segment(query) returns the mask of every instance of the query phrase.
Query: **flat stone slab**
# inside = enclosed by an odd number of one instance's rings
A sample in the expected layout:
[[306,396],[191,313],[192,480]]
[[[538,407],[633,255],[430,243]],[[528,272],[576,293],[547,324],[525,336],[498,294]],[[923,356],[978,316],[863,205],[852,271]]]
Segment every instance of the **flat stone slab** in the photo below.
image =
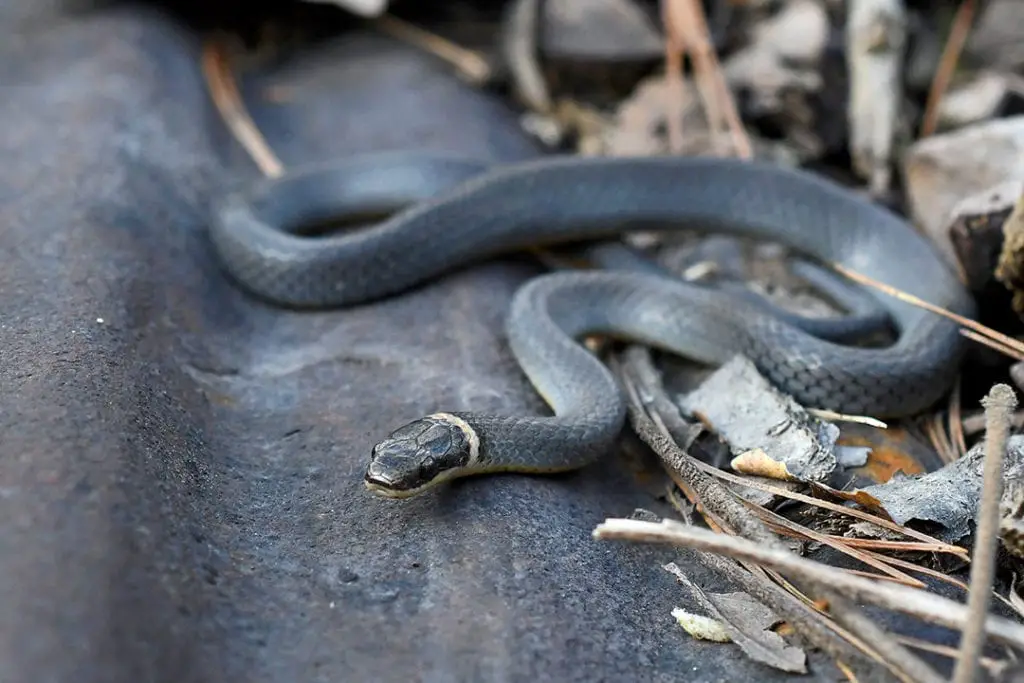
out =
[[[200,43],[194,34],[157,12],[107,8],[74,18],[33,22],[31,39],[0,35],[0,348],[0,663],[5,683],[372,681],[649,681],[788,680],[729,646],[690,641],[671,617],[672,608],[698,609],[662,565],[674,560],[706,592],[734,590],[673,549],[596,541],[590,531],[607,517],[629,515],[637,507],[674,514],[658,497],[662,473],[650,460],[625,454],[563,477],[503,476],[466,480],[410,502],[379,500],[364,490],[361,477],[372,445],[397,425],[437,409],[543,410],[507,350],[501,323],[514,289],[540,269],[530,258],[508,259],[461,271],[401,297],[349,310],[299,314],[267,306],[242,293],[220,270],[205,236],[209,206],[223,191],[258,174],[211,106],[200,71]],[[462,83],[438,60],[374,34],[353,33],[299,59],[247,77],[242,89],[255,119],[287,167],[373,150],[426,147],[506,160],[538,155],[505,104]],[[808,680],[832,680],[834,671],[812,652]],[[28,5],[8,2],[2,14],[30,16]]]
[[[641,481],[658,469],[622,456],[570,477],[509,477],[469,480],[408,503],[378,500],[363,489],[361,475],[372,444],[398,424],[436,409],[542,410],[506,348],[501,322],[514,288],[539,268],[526,258],[465,270],[403,297],[346,311],[294,313],[263,305],[238,290],[221,272],[204,237],[208,205],[226,188],[257,174],[210,106],[199,68],[199,41],[157,13],[109,10],[39,29],[30,41],[0,39],[1,112],[3,164],[0,168],[0,430],[0,663],[6,681],[201,681],[612,680],[716,680],[738,676],[784,680],[726,647],[690,643],[670,614],[688,599],[661,565],[687,556],[667,549],[598,542],[589,535],[595,524],[643,506],[668,514]],[[244,86],[255,117],[287,166],[373,149],[425,146],[509,161],[537,154],[503,104],[460,83],[441,63],[378,35],[357,34]],[[285,85],[302,95],[284,105],[260,96],[264,88]],[[709,591],[729,588],[696,567],[692,578]]]

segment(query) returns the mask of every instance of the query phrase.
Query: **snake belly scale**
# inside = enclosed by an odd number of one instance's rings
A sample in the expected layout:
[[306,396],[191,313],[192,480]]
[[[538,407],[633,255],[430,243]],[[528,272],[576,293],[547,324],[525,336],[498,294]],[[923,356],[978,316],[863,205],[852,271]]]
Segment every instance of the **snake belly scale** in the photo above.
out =
[[[228,272],[245,288],[270,301],[293,307],[347,306],[395,295],[456,268],[517,249],[613,236],[632,229],[694,229],[726,232],[783,243],[819,261],[837,263],[903,290],[960,315],[973,316],[975,302],[931,244],[900,217],[815,174],[768,163],[706,157],[587,158],[566,155],[492,168],[399,212],[369,229],[315,240],[288,234],[286,229],[310,213],[295,194],[274,187],[229,196],[215,214],[210,237]],[[770,381],[806,406],[880,417],[902,417],[926,409],[948,390],[957,372],[964,342],[954,322],[891,297],[872,292],[898,329],[896,342],[884,348],[853,347],[821,339],[737,296],[640,272],[571,271],[546,274],[525,283],[515,295],[505,325],[511,350],[527,377],[554,412],[549,417],[440,411],[399,428],[375,446],[365,476],[366,486],[382,496],[407,497],[455,477],[494,471],[553,472],[579,468],[610,452],[625,422],[625,399],[611,371],[578,341],[582,335],[599,334],[641,342],[706,363],[720,364],[739,352],[748,356]]]

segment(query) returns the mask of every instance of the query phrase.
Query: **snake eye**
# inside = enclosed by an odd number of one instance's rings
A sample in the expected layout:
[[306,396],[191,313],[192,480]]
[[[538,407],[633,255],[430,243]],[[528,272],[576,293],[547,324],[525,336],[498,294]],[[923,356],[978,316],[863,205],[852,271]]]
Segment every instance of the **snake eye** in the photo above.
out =
[[426,480],[434,479],[432,478],[437,474],[439,464],[437,460],[434,456],[428,456],[422,460],[420,464],[420,469],[421,477]]

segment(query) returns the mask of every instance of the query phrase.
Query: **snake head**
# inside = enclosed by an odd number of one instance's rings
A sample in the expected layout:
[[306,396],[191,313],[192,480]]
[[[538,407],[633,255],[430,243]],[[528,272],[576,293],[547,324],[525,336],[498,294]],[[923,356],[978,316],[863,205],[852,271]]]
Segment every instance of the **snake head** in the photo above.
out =
[[389,498],[404,498],[413,496],[427,488],[460,475],[476,456],[478,440],[471,427],[457,417],[442,413],[416,420],[397,429],[374,447],[364,478],[365,486],[375,493]]

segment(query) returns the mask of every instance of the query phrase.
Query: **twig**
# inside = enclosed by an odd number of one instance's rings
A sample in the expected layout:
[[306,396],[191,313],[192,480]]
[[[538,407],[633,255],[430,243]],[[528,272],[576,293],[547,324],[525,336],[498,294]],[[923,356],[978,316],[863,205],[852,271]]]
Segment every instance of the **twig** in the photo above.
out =
[[963,0],[958,8],[937,69],[930,87],[919,136],[923,138],[932,135],[936,129],[940,104],[955,71],[964,45],[972,25],[976,6],[975,0]]
[[944,428],[942,415],[938,412],[925,418],[925,430],[930,440],[933,447],[945,465],[955,461],[957,458],[955,451]]
[[[842,613],[833,615],[852,632],[860,634],[878,634],[871,644],[886,660],[893,672],[901,678],[917,683],[947,683],[930,665],[902,645],[891,633],[886,631],[857,607],[855,602],[843,596],[840,604],[833,598],[832,608],[834,613],[842,606]],[[843,594],[836,592],[837,596]],[[821,589],[824,594],[825,589]]]
[[962,408],[961,404],[962,384],[961,378],[958,376],[956,380],[950,397],[949,418],[949,432],[958,458],[963,457],[968,451],[965,438],[962,419]]
[[271,149],[250,116],[238,91],[223,40],[211,39],[203,46],[202,57],[202,68],[211,97],[229,130],[248,153],[262,173],[270,177],[279,177],[283,172],[283,165]]
[[693,67],[694,81],[701,96],[706,112],[713,145],[717,151],[723,152],[722,137],[723,129],[729,130],[721,108],[715,83],[715,74],[709,58],[710,46],[698,23],[693,0],[663,0],[667,9],[666,17],[667,21],[666,29],[677,37],[679,46],[689,57]]
[[928,576],[936,580],[956,587],[966,592],[968,588],[967,584],[957,579],[950,575],[924,566],[879,553],[873,553],[880,559],[894,566],[899,567]]
[[[765,577],[766,571],[752,565],[745,572],[728,560],[709,553],[697,551],[696,555],[703,564],[720,571],[796,626],[808,641],[832,655],[835,659],[864,667],[877,666],[857,650],[857,646],[877,661],[879,657],[870,648],[852,636],[845,640],[835,625],[817,615],[810,606]],[[618,365],[629,400],[630,419],[637,434],[664,460],[668,450],[674,455],[685,455],[669,437],[663,425],[660,431],[656,421],[661,413],[671,415],[674,409],[664,392],[652,390],[657,378],[646,349],[631,346],[625,353],[625,367],[613,360],[613,365]],[[742,507],[731,492],[705,474],[691,467],[691,459],[683,457],[678,464],[664,463],[672,478],[702,512],[713,528],[721,528],[729,524],[717,510],[726,506],[739,521],[739,525],[759,537],[771,536],[764,528],[740,513]],[[647,415],[646,407],[651,407],[651,415]]]
[[927,586],[916,579],[910,582],[889,575],[860,569],[845,568],[844,570],[854,575],[861,576],[874,580],[891,582],[902,585],[913,587],[922,588]]
[[959,331],[963,336],[974,341],[984,344],[1017,361],[1024,361],[1024,352],[1010,346],[988,338],[971,330],[962,330]]
[[977,676],[978,661],[985,639],[985,625],[994,573],[1002,491],[1003,462],[1008,435],[1010,415],[1017,403],[1015,392],[1007,384],[996,384],[982,401],[987,417],[987,424],[982,488],[972,563],[968,604],[968,619],[962,635],[960,647],[961,655],[954,670],[953,683],[969,683]]
[[[968,416],[963,419],[963,427],[966,435],[973,435],[984,430],[986,418],[984,414],[979,413]],[[1016,429],[1024,427],[1024,411],[1017,411],[1011,417],[1011,426]]]
[[713,48],[704,8],[699,0],[689,0],[690,16],[692,20],[696,37],[699,57],[707,61],[709,75],[720,99],[721,107],[724,113],[725,122],[731,134],[734,152],[739,158],[750,159],[754,156],[751,142],[738,112],[734,97],[729,87],[716,52]]
[[487,61],[474,51],[462,47],[446,39],[400,19],[392,14],[384,14],[371,22],[384,33],[424,50],[449,63],[468,81],[475,84],[485,83],[491,76],[491,68]]
[[[670,472],[675,473],[691,487],[698,490],[701,503],[710,508],[741,536],[766,544],[777,544],[778,540],[765,526],[747,512],[746,508],[735,494],[694,466],[695,460],[690,457],[669,438],[667,431],[661,434],[649,417],[641,412],[642,406],[651,405],[658,412],[676,410],[660,389],[660,383],[646,348],[633,345],[623,353],[626,366],[623,370],[626,380],[627,392],[630,396],[630,418],[639,437],[658,454]],[[637,390],[638,385],[645,388],[643,400]]]
[[840,413],[825,409],[809,408],[805,409],[808,414],[823,420],[848,422],[862,424],[875,427],[879,429],[887,429],[888,425],[883,421],[869,416],[851,415]]
[[845,554],[889,575],[895,580],[903,584],[922,588],[926,585],[878,559],[874,555],[860,550],[845,542],[844,538],[825,534],[816,531],[748,501],[743,501],[746,506],[768,524],[770,528],[775,526],[777,531],[799,538],[810,540],[832,548],[841,553]]
[[[667,89],[666,133],[670,153],[678,153],[683,147],[683,132],[682,128],[683,110],[682,103],[685,97],[683,85],[683,71],[682,67],[684,46],[681,35],[672,16],[672,0],[662,0],[661,5],[662,22],[665,30],[665,77]],[[714,125],[708,125],[712,133],[714,133]]]
[[[968,620],[968,608],[955,601],[914,588],[854,576],[844,571],[742,538],[720,534],[669,520],[658,523],[612,518],[597,526],[593,532],[595,538],[675,544],[753,562],[814,583],[825,583],[850,598],[906,614],[947,628],[962,629]],[[1024,626],[993,614],[985,619],[985,628],[990,637],[1012,646],[1024,647]]]
[[[676,103],[682,101],[682,54],[688,54],[693,65],[694,79],[707,112],[707,120],[715,147],[721,151],[720,137],[722,126],[731,134],[732,152],[741,158],[748,159],[753,156],[752,146],[737,111],[734,99],[726,81],[711,41],[706,19],[701,4],[696,0],[661,0],[662,17],[666,33],[666,76],[671,90],[671,102]],[[682,146],[682,135],[678,112],[672,111],[669,115],[668,128],[671,148],[674,152]]]
[[[956,660],[959,656],[956,649],[946,646],[903,635],[898,635],[897,638],[905,645],[924,651],[932,652]],[[984,657],[979,658],[980,663],[989,670],[990,675],[996,676],[1002,662]]]
[[840,538],[850,546],[874,551],[883,550],[888,550],[896,552],[919,552],[928,553],[937,552],[932,543],[923,543],[903,541],[895,541],[883,539],[836,536],[836,538]]
[[540,17],[540,0],[513,0],[506,10],[507,14],[503,19],[499,47],[509,72],[510,80],[514,93],[523,104],[535,112],[547,114],[553,110],[553,101],[538,58],[537,36]]
[[858,679],[853,671],[841,661],[836,661],[837,666],[850,683],[859,683],[859,679]]

